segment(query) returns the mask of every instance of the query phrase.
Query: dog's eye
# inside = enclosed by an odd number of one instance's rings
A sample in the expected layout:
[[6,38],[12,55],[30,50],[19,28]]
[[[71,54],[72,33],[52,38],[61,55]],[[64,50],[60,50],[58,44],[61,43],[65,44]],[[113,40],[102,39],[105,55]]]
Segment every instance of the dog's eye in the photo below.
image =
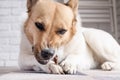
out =
[[58,29],[60,30],[56,31],[57,34],[62,34],[60,35],[66,34],[64,33],[68,30],[64,29]]
[[36,27],[41,31],[45,31],[44,25],[42,23],[36,22],[35,23]]

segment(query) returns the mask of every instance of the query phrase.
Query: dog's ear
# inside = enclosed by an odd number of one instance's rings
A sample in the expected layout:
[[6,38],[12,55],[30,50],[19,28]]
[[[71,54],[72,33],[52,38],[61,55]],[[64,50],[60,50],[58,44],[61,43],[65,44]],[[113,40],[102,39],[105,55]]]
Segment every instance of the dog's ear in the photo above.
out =
[[27,0],[27,6],[28,12],[30,12],[32,7],[35,5],[38,0]]
[[79,2],[78,0],[69,0],[67,4],[66,5],[72,8],[73,11],[75,16],[76,16],[78,12],[78,8]]

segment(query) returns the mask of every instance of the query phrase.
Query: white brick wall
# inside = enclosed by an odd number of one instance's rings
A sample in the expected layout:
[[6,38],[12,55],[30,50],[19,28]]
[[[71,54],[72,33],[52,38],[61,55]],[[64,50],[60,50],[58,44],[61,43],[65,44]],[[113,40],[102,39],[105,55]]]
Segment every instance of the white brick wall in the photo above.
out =
[[0,0],[0,66],[16,66],[18,65],[17,62],[19,51],[20,35],[20,22],[19,18],[22,13],[26,11],[26,0]]
[[[20,26],[21,28],[19,18],[21,14],[22,13],[26,11],[25,6],[26,8],[26,1],[28,0],[0,0],[0,66],[17,66],[17,62],[19,51],[20,35]],[[109,24],[101,24],[93,23],[95,24],[86,23],[83,25],[91,27],[99,28],[109,31],[107,32],[111,31],[108,29],[111,29],[107,27],[109,27]],[[119,0],[118,1],[120,2]]]

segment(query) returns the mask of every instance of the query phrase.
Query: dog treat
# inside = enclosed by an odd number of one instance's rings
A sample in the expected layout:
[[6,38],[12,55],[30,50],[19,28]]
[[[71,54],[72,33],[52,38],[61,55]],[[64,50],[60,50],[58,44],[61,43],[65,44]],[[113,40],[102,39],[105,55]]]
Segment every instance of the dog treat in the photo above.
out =
[[56,55],[53,59],[53,61],[56,63],[54,64],[58,64],[58,56]]

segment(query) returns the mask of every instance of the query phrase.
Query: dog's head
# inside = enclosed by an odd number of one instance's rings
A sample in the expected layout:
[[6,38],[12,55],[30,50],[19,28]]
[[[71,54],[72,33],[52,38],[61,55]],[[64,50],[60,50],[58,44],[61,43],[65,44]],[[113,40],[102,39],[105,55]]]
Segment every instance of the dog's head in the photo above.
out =
[[27,0],[28,16],[29,16],[25,24],[24,29],[26,35],[28,39],[32,45],[33,47],[33,51],[36,58],[39,63],[43,64],[47,64],[50,59],[54,56],[55,52],[56,49],[67,44],[72,38],[74,35],[76,31],[76,27],[75,29],[76,23],[76,17],[78,5],[78,0],[69,0],[67,4],[63,4],[56,2],[55,2],[51,0]]

